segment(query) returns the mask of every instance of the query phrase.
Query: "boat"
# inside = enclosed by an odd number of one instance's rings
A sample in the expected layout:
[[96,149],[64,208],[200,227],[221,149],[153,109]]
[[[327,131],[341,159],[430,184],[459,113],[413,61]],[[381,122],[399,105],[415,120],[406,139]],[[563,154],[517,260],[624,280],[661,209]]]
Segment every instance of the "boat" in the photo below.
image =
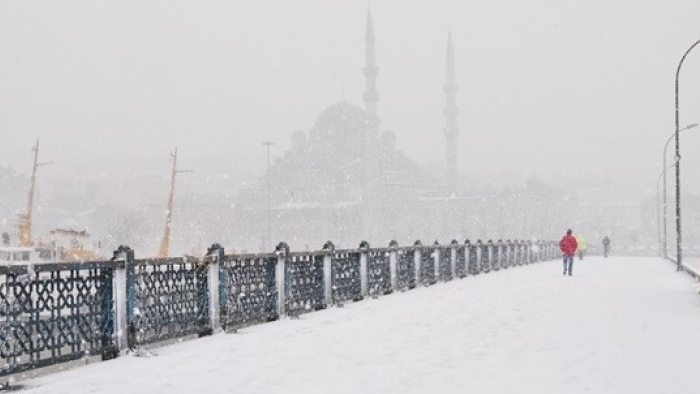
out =
[[99,244],[94,246],[90,240],[90,234],[85,230],[76,230],[69,228],[58,228],[51,231],[48,236],[43,238],[38,244],[37,249],[41,258],[51,260],[63,262],[78,262],[102,260],[99,253]]
[[13,246],[0,246],[0,265],[12,265],[19,264],[23,265],[39,263],[42,261],[37,250],[31,247]]

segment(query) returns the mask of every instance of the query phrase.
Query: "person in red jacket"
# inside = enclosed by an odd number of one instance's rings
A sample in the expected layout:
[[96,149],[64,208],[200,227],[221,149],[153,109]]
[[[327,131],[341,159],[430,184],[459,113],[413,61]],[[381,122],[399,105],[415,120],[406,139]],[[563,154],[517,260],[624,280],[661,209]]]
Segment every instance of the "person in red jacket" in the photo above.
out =
[[577,242],[575,238],[572,234],[572,230],[568,229],[565,236],[560,240],[559,245],[561,252],[562,250],[563,256],[564,271],[563,274],[566,275],[567,273],[567,261],[568,263],[568,273],[570,276],[572,275],[573,257],[575,254],[578,246]]

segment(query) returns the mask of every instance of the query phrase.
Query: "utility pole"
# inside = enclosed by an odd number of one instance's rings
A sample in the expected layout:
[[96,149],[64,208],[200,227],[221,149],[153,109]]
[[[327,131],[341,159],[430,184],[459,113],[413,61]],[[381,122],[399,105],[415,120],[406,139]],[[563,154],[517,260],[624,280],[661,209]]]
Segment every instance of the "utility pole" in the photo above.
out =
[[171,173],[171,181],[167,209],[166,224],[163,237],[161,241],[158,258],[167,258],[169,253],[170,233],[171,229],[173,206],[174,208],[174,192],[176,175],[179,173],[193,172],[189,170],[177,170],[177,146],[171,154],[172,161],[173,161]]
[[272,248],[271,233],[271,201],[270,178],[270,148],[274,143],[268,140],[264,140],[262,144],[266,147],[267,155],[267,163],[266,182],[267,216],[267,245],[264,245],[263,249]]

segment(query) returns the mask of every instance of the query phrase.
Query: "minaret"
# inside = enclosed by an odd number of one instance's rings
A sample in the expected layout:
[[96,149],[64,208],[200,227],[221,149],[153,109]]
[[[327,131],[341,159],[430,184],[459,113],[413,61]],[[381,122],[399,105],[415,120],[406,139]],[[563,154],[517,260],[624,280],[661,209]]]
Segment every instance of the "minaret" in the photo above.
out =
[[458,87],[455,81],[455,64],[452,41],[451,29],[449,32],[446,59],[446,81],[444,86],[444,90],[446,95],[446,105],[444,111],[446,118],[446,125],[444,129],[446,144],[446,176],[449,194],[456,193],[457,181],[457,139],[459,132],[456,122],[458,111],[456,104],[456,94]]
[[377,104],[379,100],[379,94],[376,87],[376,80],[378,73],[378,68],[375,59],[375,55],[374,34],[371,12],[368,8],[366,32],[366,65],[364,69],[364,73],[366,80],[366,89],[363,98],[365,102],[365,109],[370,121],[369,127],[371,134],[377,135],[378,130],[379,120],[377,112]]

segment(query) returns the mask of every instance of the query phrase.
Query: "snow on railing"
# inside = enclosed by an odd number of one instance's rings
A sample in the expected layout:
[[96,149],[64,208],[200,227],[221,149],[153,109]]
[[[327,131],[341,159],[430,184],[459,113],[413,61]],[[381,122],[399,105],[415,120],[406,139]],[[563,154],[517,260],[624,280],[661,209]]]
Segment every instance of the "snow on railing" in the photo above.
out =
[[393,240],[387,248],[372,248],[364,241],[355,249],[337,249],[328,241],[320,251],[290,252],[288,244],[280,243],[273,254],[225,254],[223,246],[214,243],[203,258],[135,259],[133,249],[120,245],[111,261],[62,264],[56,263],[28,266],[0,266],[0,377],[93,355],[108,359],[137,350],[143,345],[210,334],[222,330],[233,332],[239,328],[284,317],[296,318],[305,313],[401,291],[547,260],[559,259],[557,243],[548,241],[481,241],[460,243],[455,240],[445,246],[437,242],[426,246],[417,240],[413,246],[401,247]]

